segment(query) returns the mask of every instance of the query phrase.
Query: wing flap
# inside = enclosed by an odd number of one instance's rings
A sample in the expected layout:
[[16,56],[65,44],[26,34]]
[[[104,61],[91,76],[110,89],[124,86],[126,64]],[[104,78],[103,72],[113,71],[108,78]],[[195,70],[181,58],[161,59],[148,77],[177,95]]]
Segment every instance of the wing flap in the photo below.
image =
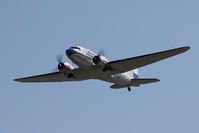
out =
[[180,47],[182,48],[178,48],[165,51],[149,54],[141,56],[139,56],[131,58],[109,62],[109,64],[114,70],[114,71],[110,73],[115,74],[120,73],[128,71],[145,66],[159,61],[176,55],[184,52],[190,49],[190,47]]

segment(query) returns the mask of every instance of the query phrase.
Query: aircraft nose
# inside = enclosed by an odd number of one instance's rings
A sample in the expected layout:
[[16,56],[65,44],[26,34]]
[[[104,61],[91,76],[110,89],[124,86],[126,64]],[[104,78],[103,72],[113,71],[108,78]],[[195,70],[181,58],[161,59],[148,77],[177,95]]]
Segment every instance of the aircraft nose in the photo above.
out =
[[74,50],[72,50],[71,48],[66,50],[66,55],[68,56],[72,56],[70,55],[74,54]]

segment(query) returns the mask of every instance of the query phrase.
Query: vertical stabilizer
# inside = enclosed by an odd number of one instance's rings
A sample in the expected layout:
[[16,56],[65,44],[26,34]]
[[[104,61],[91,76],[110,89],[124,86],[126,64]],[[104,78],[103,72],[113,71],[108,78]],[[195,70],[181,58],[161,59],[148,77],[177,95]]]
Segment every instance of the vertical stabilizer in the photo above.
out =
[[138,69],[134,69],[133,71],[132,69],[133,75],[133,79],[138,79]]
[[136,69],[132,70],[125,73],[129,76],[130,79],[138,79],[138,69]]

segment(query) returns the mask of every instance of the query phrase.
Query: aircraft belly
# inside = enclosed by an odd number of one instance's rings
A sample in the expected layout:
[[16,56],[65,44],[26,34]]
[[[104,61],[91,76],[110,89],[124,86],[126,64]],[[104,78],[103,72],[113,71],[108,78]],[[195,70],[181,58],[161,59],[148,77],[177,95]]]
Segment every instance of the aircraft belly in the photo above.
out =
[[112,75],[112,77],[115,82],[113,82],[121,85],[125,85],[130,84],[130,79],[124,74],[115,74],[117,75]]
[[114,83],[122,85],[126,85],[130,84],[130,79],[125,77],[123,77],[119,74],[115,75],[110,75],[112,76],[108,75],[104,75],[98,79],[108,82],[113,83]]

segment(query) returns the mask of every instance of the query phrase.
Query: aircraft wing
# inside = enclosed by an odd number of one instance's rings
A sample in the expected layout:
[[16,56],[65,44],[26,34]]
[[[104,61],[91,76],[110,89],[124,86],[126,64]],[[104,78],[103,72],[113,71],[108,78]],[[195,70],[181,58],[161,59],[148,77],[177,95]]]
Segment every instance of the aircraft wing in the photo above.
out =
[[15,79],[15,81],[22,82],[57,82],[70,81],[74,80],[73,78],[69,79],[69,78],[66,77],[68,76],[64,76],[64,74],[60,72],[55,72],[56,73],[41,74],[43,75],[32,76],[23,78]]
[[109,73],[114,74],[125,72],[138,68],[154,63],[159,61],[176,55],[184,52],[190,49],[190,47],[180,47],[182,48],[178,48],[165,51],[149,54],[135,57],[131,58],[130,58],[119,60],[109,62],[109,66],[112,68],[112,72]]
[[[57,72],[45,74],[34,76],[26,77],[24,78],[14,79],[14,81],[23,82],[57,82],[72,81],[78,81],[90,79],[89,75],[88,75],[87,70],[78,69],[74,69],[72,73],[74,74],[74,77],[72,78],[68,78],[67,75],[69,74],[65,74],[62,72]],[[87,75],[83,74],[86,73]]]

